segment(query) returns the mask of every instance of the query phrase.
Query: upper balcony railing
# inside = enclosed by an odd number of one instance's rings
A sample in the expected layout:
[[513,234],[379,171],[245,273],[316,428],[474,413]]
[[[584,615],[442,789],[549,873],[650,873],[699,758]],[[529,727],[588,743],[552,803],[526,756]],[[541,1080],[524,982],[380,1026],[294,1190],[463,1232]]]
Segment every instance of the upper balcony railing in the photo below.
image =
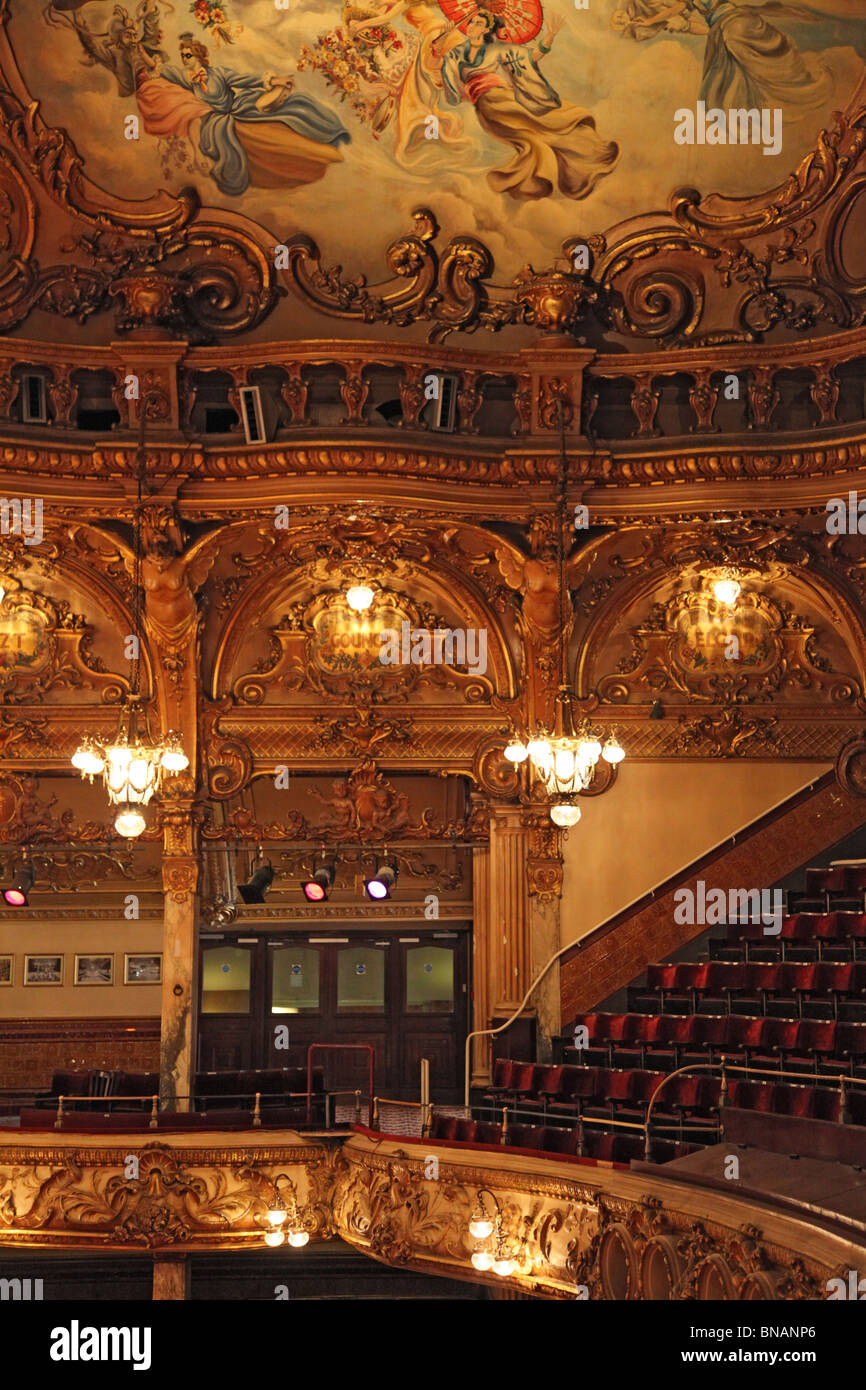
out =
[[121,442],[137,425],[137,400],[147,398],[151,435],[212,441],[221,446],[295,442],[313,434],[333,439],[400,432],[429,439],[435,431],[440,448],[452,440],[495,441],[513,449],[523,441],[552,445],[559,432],[560,406],[570,440],[619,452],[651,452],[674,440],[703,445],[770,436],[776,441],[851,436],[866,418],[866,329],[819,340],[770,348],[745,344],[687,347],[641,354],[601,354],[554,339],[514,353],[360,341],[314,341],[225,348],[192,348],[178,341],[130,339],[106,347],[42,343],[14,338],[0,339],[0,436],[14,440],[26,431]]

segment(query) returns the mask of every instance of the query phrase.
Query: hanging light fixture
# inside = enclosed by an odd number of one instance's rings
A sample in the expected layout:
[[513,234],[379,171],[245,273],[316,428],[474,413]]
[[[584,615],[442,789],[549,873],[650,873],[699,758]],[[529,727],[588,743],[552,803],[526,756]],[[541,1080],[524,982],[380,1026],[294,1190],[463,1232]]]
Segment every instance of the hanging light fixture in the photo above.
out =
[[[469,1234],[478,1243],[470,1258],[472,1266],[477,1270],[483,1272],[491,1271],[501,1277],[507,1277],[515,1272],[521,1263],[514,1254],[524,1254],[525,1241],[518,1240],[519,1251],[514,1250],[515,1242],[505,1234],[502,1211],[499,1201],[490,1189],[482,1188],[477,1194],[476,1205],[469,1221]],[[494,1208],[494,1216],[489,1216],[485,1208],[483,1197],[485,1193],[489,1195]]]
[[245,904],[262,904],[273,882],[275,875],[272,863],[269,861],[258,866],[245,883],[238,885],[238,893]]
[[368,585],[363,583],[358,583],[350,586],[346,591],[345,598],[352,611],[363,612],[371,607],[375,594],[374,590]]
[[[309,1223],[310,1213],[307,1208],[300,1208],[297,1199],[297,1191],[290,1177],[280,1173],[273,1182],[274,1194],[266,1214],[266,1219],[270,1228],[264,1236],[265,1244],[272,1247],[280,1246],[287,1241],[289,1245],[295,1248],[301,1248],[309,1242],[309,1232],[305,1228]],[[278,1185],[282,1182],[288,1190],[288,1200],[283,1196]]]
[[147,828],[143,810],[160,788],[164,774],[175,775],[190,766],[178,733],[170,730],[161,741],[153,738],[140,688],[142,625],[141,603],[142,599],[141,570],[142,549],[141,522],[146,459],[144,443],[145,421],[149,396],[145,396],[140,403],[139,443],[136,455],[137,501],[134,516],[133,616],[134,646],[130,691],[121,711],[117,734],[106,744],[89,737],[84,738],[71,758],[72,764],[87,781],[101,774],[110,804],[116,807],[115,830],[125,838],[135,838]]
[[569,828],[579,821],[581,814],[576,797],[589,786],[600,758],[615,766],[625,757],[625,751],[612,733],[602,745],[602,736],[593,730],[585,718],[575,730],[572,692],[569,684],[565,635],[568,597],[565,557],[566,501],[566,458],[564,417],[560,402],[559,416],[560,432],[559,493],[557,507],[557,540],[559,607],[559,685],[555,702],[554,726],[551,733],[539,728],[528,739],[514,734],[504,749],[504,758],[516,765],[529,760],[537,777],[544,785],[550,799],[550,818],[559,828]]

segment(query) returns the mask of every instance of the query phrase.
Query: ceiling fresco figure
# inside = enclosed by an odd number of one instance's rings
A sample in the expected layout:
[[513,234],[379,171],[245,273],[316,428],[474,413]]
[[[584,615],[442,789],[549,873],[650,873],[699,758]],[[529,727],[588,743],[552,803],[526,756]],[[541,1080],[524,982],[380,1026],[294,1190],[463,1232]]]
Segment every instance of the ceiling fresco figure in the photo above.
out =
[[862,21],[822,12],[805,5],[776,0],[761,4],[738,3],[734,0],[630,0],[626,8],[615,11],[611,19],[613,29],[640,42],[663,32],[707,37],[699,98],[712,108],[783,106],[789,119],[827,103],[833,92],[833,75],[813,52],[809,61],[801,51],[849,45],[863,56],[864,28]]
[[180,66],[162,65],[158,75],[141,81],[137,94],[146,132],[159,135],[187,134],[197,120],[201,122],[194,134],[202,154],[211,162],[210,172],[221,192],[237,197],[249,187],[291,188],[321,179],[330,164],[343,161],[338,146],[352,138],[339,120],[327,107],[307,96],[291,94],[292,79],[279,79],[269,72],[260,77],[211,66],[208,47],[187,33],[180,35]]
[[140,80],[158,69],[159,61],[167,59],[167,55],[159,46],[162,35],[160,29],[160,13],[158,0],[142,0],[134,20],[122,6],[116,6],[105,34],[92,33],[85,20],[74,11],[71,19],[51,5],[46,11],[46,18],[50,23],[64,22],[72,28],[85,54],[84,63],[91,66],[98,64],[114,74],[119,96],[128,97],[134,94]]
[[481,128],[495,139],[511,146],[516,153],[507,165],[487,173],[487,182],[494,191],[519,199],[536,200],[550,196],[557,187],[569,199],[585,199],[601,178],[611,173],[619,159],[620,149],[615,141],[605,141],[596,131],[594,118],[585,110],[569,103],[564,104],[538,66],[548,53],[564,22],[559,16],[550,21],[545,34],[535,46],[501,43],[496,34],[505,26],[501,16],[481,8],[462,24],[466,38],[449,49],[443,61],[443,81],[448,102],[471,101]]
[[[386,128],[393,137],[393,154],[403,168],[423,164],[425,172],[432,172],[438,164],[449,168],[473,155],[473,142],[465,136],[460,113],[450,112],[442,104],[442,53],[437,46],[449,28],[436,0],[344,0],[341,26],[319,36],[313,46],[301,46],[297,69],[317,71],[349,104],[356,117],[379,139]],[[428,116],[435,115],[439,124],[435,141],[426,137]],[[404,16],[411,30],[397,30],[392,22]]]

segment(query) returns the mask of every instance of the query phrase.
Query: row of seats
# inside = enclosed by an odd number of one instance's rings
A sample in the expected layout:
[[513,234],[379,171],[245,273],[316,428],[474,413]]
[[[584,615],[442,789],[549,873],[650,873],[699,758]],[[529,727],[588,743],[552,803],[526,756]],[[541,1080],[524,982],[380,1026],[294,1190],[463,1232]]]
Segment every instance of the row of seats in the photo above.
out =
[[[645,1158],[645,1142],[642,1135],[611,1134],[590,1129],[515,1124],[508,1127],[506,1146],[568,1156],[586,1157],[624,1163]],[[435,1115],[430,1136],[443,1141],[494,1144],[503,1144],[503,1126],[474,1120]],[[651,1153],[654,1162],[667,1162],[695,1151],[698,1145],[653,1138]]]
[[[151,1116],[143,1111],[121,1111],[116,1109],[108,1111],[76,1110],[62,1112],[60,1130],[76,1133],[94,1133],[118,1130],[136,1132],[151,1129]],[[157,1112],[157,1130],[243,1130],[253,1128],[253,1117],[250,1109],[218,1110],[214,1112]],[[262,1112],[262,1126],[269,1128],[297,1128],[304,1122],[306,1114],[305,1106],[286,1107],[278,1106]],[[33,1107],[20,1109],[20,1128],[45,1131],[56,1129],[56,1110]]]
[[588,1044],[577,1056],[577,1060],[589,1064],[601,1058],[611,1064],[615,1054],[644,1066],[647,1057],[673,1068],[693,1060],[712,1062],[726,1056],[731,1059],[784,1065],[790,1069],[855,1074],[866,1062],[866,1024],[841,1022],[724,1015],[626,1014],[590,1013],[577,1015],[574,1026],[587,1028]]
[[771,960],[804,957],[811,959],[829,959],[856,960],[863,953],[857,949],[866,947],[866,913],[841,911],[825,913],[799,912],[783,917],[779,933],[768,934],[760,921],[754,920],[728,923],[725,938],[711,938],[709,945],[711,959],[746,959],[767,958]]
[[866,961],[852,964],[725,962],[652,964],[646,970],[646,985],[628,989],[629,1007],[654,1007],[656,1012],[664,1013],[666,1004],[678,1004],[690,1012],[696,1012],[699,1005],[718,1002],[731,1014],[735,1002],[740,1009],[755,1008],[766,1016],[770,1002],[802,1017],[806,1005],[831,1010],[837,1018],[841,1001],[852,1002],[861,1015],[866,1008]]
[[[664,1083],[664,1091],[654,1106],[654,1115],[718,1111],[722,1081],[717,1075],[684,1075],[667,1078],[667,1073],[642,1069],[612,1069],[583,1066],[526,1064],[502,1059],[495,1064],[494,1084],[484,1097],[484,1103],[496,1108],[508,1106],[519,1112],[539,1110],[547,1117],[570,1120],[635,1111],[642,1119],[655,1092]],[[809,1084],[781,1084],[727,1077],[727,1104],[741,1108],[778,1109],[778,1113],[837,1121],[841,1108],[841,1089],[836,1086]],[[852,1084],[848,1089],[852,1122],[861,1124],[860,1115],[866,1116],[866,1089]],[[454,1130],[448,1138],[466,1137]],[[498,1142],[495,1138],[476,1142]],[[454,1121],[458,1126],[469,1121]]]
[[[822,1086],[772,1083],[728,1078],[724,1104],[732,1107],[840,1123],[843,1110],[841,1089]],[[722,1082],[719,1076],[681,1075],[667,1081],[653,1108],[653,1122],[663,1124],[669,1117],[677,1123],[711,1120],[717,1122],[722,1092]],[[645,1119],[650,1100],[665,1079],[664,1075],[638,1070],[608,1071],[608,1086],[603,1109],[612,1117],[626,1118],[632,1115]],[[848,1119],[857,1124],[866,1122],[866,1095],[853,1086],[848,1093]],[[598,1101],[585,1103],[584,1114],[593,1117]]]
[[[302,1067],[225,1071],[203,1071],[195,1073],[194,1094],[197,1099],[224,1104],[244,1098],[252,1101],[257,1092],[262,1096],[262,1104],[271,1103],[274,1099],[305,1094],[307,1089],[307,1070]],[[55,1071],[47,1098],[55,1099],[61,1095],[67,1098],[144,1098],[141,1104],[149,1106],[150,1097],[159,1093],[159,1074],[155,1072],[111,1072],[92,1070]],[[321,1095],[324,1091],[324,1073],[321,1067],[314,1067],[312,1074],[312,1092]],[[217,1108],[213,1103],[208,1108]]]
[[[252,1099],[256,1093],[260,1093],[262,1107],[275,1105],[292,1097],[299,1097],[307,1092],[307,1070],[303,1066],[252,1070],[196,1072],[194,1085],[196,1100],[205,1102],[205,1108],[213,1110],[222,1105],[242,1099]],[[324,1096],[325,1088],[323,1067],[313,1067],[311,1083],[313,1096]]]
[[838,908],[850,907],[861,912],[866,910],[866,866],[849,865],[830,868],[807,868],[805,876],[805,892],[788,894],[788,903],[790,911],[828,911],[831,906]]

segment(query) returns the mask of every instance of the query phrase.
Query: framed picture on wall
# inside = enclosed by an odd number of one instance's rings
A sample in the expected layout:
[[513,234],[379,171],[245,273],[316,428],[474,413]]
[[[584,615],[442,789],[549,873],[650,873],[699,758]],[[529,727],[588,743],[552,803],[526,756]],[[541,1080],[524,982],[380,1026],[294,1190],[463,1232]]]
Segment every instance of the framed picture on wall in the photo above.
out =
[[0,986],[8,985],[12,986],[14,977],[14,956],[11,954],[2,954],[0,957]]
[[74,964],[74,985],[112,985],[114,978],[114,954],[98,955],[83,955],[76,954]]
[[24,955],[24,985],[63,985],[65,956],[61,955]]
[[158,954],[124,954],[124,984],[162,984],[162,953]]

